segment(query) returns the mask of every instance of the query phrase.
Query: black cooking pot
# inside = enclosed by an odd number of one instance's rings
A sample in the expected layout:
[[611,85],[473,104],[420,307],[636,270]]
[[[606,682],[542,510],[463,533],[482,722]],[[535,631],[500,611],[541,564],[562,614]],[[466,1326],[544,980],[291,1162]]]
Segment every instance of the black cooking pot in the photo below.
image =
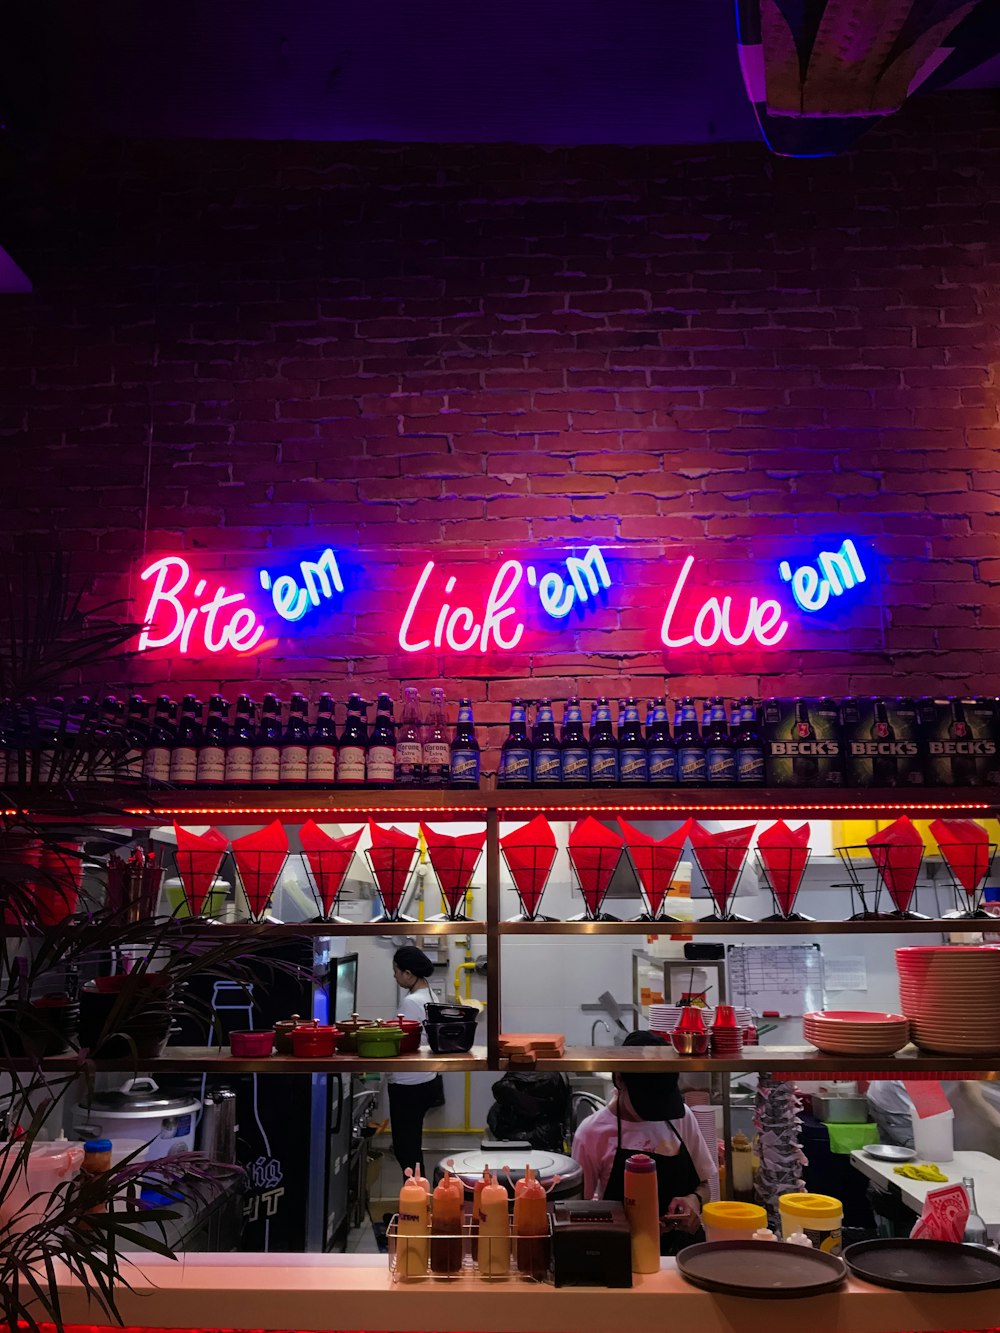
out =
[[481,1009],[476,1006],[468,1006],[455,1003],[428,1003],[424,1005],[428,1024],[446,1023],[457,1021],[469,1021],[476,1023],[481,1013]]
[[438,1054],[456,1054],[469,1052],[474,1044],[477,1024],[475,1020],[459,1020],[447,1022],[426,1022],[424,1026],[431,1050]]

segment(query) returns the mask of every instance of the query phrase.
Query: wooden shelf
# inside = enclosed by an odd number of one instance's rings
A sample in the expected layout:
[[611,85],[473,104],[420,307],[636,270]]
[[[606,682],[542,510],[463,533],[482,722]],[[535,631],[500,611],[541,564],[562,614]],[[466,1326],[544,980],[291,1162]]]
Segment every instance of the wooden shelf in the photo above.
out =
[[516,1065],[511,1068],[544,1072],[640,1072],[658,1069],[702,1073],[795,1072],[806,1078],[818,1078],[851,1071],[878,1073],[887,1078],[906,1078],[909,1072],[974,1073],[991,1072],[1000,1069],[1000,1052],[988,1056],[974,1055],[955,1056],[924,1053],[911,1045],[895,1056],[838,1056],[823,1054],[808,1046],[761,1046],[745,1048],[741,1056],[725,1059],[706,1057],[683,1057],[656,1047],[587,1047],[568,1047],[563,1058],[539,1059],[533,1066]]
[[[474,1047],[469,1053],[453,1055],[436,1055],[430,1052],[413,1055],[366,1059],[353,1055],[338,1055],[323,1059],[273,1055],[269,1057],[252,1059],[234,1058],[228,1054],[228,1048],[168,1047],[161,1057],[145,1060],[134,1058],[86,1061],[73,1054],[47,1058],[40,1063],[44,1072],[67,1073],[90,1066],[99,1072],[192,1072],[221,1075],[255,1073],[274,1074],[428,1072],[462,1072],[488,1069],[485,1047]],[[28,1060],[0,1060],[0,1069],[31,1070],[35,1066]]]
[[670,922],[504,921],[497,927],[501,935],[679,935],[742,937],[749,936],[904,934],[919,934],[956,932],[1000,932],[1000,918],[979,918],[973,919],[795,921],[712,921]]
[[73,793],[78,803],[71,806],[63,793],[30,788],[4,793],[7,810],[25,810],[38,821],[63,824],[150,825],[176,818],[248,822],[278,815],[293,823],[314,817],[354,822],[371,817],[470,819],[498,810],[501,817],[519,818],[537,813],[571,817],[583,813],[612,815],[622,813],[642,818],[677,819],[692,813],[739,818],[795,814],[827,819],[844,815],[888,816],[903,813],[989,815],[1000,805],[1000,794],[988,788],[844,789],[754,788],[711,789],[693,788],[557,788],[541,790],[498,790],[489,786],[476,791],[441,789],[271,789],[191,788],[154,792],[142,787],[121,788],[97,786]]

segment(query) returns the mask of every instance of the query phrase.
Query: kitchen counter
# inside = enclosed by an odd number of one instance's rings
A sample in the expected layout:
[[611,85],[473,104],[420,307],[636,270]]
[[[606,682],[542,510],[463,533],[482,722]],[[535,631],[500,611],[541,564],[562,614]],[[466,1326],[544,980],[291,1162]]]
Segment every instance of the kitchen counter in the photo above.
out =
[[[948,1184],[961,1183],[963,1177],[973,1178],[978,1212],[986,1225],[988,1236],[995,1241],[1000,1238],[1000,1161],[986,1153],[970,1151],[955,1151],[953,1159],[940,1164],[940,1169],[948,1178]],[[944,1187],[943,1183],[915,1180],[895,1174],[895,1164],[871,1159],[860,1149],[851,1152],[852,1165],[885,1191],[896,1192],[913,1212],[918,1215],[922,1212],[926,1195],[933,1190]],[[917,1159],[918,1164],[924,1159]]]
[[[120,1292],[119,1306],[125,1325],[168,1328],[330,1330],[392,1329],[396,1333],[594,1333],[627,1326],[632,1333],[661,1333],[665,1326],[696,1328],[702,1333],[798,1333],[807,1325],[811,1333],[942,1333],[946,1330],[984,1330],[996,1326],[1000,1295],[996,1290],[964,1295],[931,1295],[883,1290],[850,1279],[839,1292],[803,1300],[750,1300],[711,1295],[685,1283],[672,1260],[664,1259],[659,1274],[637,1277],[633,1289],[555,1288],[550,1285],[463,1279],[452,1283],[429,1280],[392,1285],[384,1257],[307,1255],[184,1255],[177,1263],[146,1255],[129,1275],[133,1289]],[[63,1318],[67,1324],[106,1323],[69,1278],[61,1285]]]

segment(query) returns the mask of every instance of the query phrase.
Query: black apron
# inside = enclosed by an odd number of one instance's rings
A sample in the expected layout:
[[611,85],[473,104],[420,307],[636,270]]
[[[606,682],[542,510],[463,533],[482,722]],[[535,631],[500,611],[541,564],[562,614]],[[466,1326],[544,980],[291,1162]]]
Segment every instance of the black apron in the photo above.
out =
[[[680,1145],[677,1154],[670,1156],[648,1152],[644,1149],[623,1149],[621,1142],[621,1117],[616,1108],[617,1134],[617,1147],[603,1197],[610,1201],[624,1201],[625,1165],[628,1158],[640,1152],[651,1157],[655,1163],[659,1206],[662,1215],[672,1199],[696,1193],[701,1181],[687,1147],[671,1121],[666,1122]],[[661,1232],[660,1255],[673,1255],[690,1245],[705,1240],[704,1230],[700,1228],[694,1233],[671,1231]]]

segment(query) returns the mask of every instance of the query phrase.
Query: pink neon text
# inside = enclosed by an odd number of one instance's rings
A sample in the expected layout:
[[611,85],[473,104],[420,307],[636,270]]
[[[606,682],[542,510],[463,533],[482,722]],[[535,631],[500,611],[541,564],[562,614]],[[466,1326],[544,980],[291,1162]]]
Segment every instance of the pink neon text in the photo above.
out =
[[[491,637],[496,648],[509,651],[517,646],[525,629],[524,622],[516,618],[505,634],[505,622],[518,614],[516,607],[507,605],[522,580],[524,568],[518,560],[507,560],[499,568],[492,584],[481,622],[470,607],[442,601],[436,618],[433,638],[409,639],[410,630],[435,567],[435,561],[427,562],[417,582],[400,626],[398,643],[405,652],[418,652],[445,646],[460,654],[476,648],[484,652],[489,648]],[[457,578],[453,574],[444,583],[444,593],[450,595],[456,586]]]
[[761,601],[755,596],[750,597],[744,627],[737,631],[732,624],[733,598],[727,595],[720,599],[712,595],[702,603],[695,616],[691,633],[675,638],[671,632],[674,618],[687,580],[695,561],[692,555],[685,559],[672,591],[661,626],[661,640],[667,648],[683,648],[695,643],[702,647],[712,647],[722,639],[732,647],[741,647],[752,638],[762,646],[769,647],[778,644],[788,631],[788,622],[782,618],[781,604],[772,599]]
[[[191,651],[191,639],[196,633],[200,641],[194,645],[195,651],[202,647],[210,653],[220,652],[229,647],[238,652],[250,652],[263,639],[264,629],[250,608],[236,605],[245,601],[244,593],[227,593],[225,586],[219,585],[208,601],[202,602],[208,581],[200,577],[188,594],[191,571],[187,562],[179,556],[168,556],[153,562],[140,574],[143,581],[154,580],[149,600],[142,617],[145,627],[139,637],[138,651],[168,647],[176,642],[180,653]],[[189,595],[193,602],[186,606],[181,594]],[[205,616],[199,624],[198,616]]]

